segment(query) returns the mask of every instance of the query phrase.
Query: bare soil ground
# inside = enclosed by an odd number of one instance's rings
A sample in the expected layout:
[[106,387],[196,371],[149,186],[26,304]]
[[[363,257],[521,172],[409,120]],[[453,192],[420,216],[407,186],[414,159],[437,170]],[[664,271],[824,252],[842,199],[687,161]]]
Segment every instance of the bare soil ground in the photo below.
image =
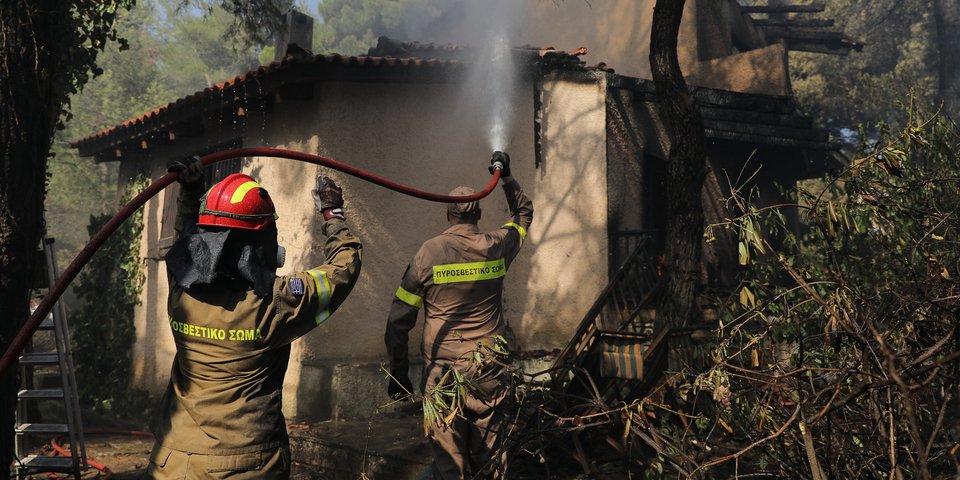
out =
[[[89,460],[103,465],[111,472],[109,476],[104,472],[91,467],[81,477],[87,479],[135,480],[144,479],[153,443],[153,437],[141,435],[110,433],[94,433],[108,429],[92,426],[87,428],[86,444]],[[292,480],[327,480],[328,478],[322,470],[294,462],[292,473]],[[54,452],[48,441],[32,449],[31,453],[51,456]],[[28,480],[50,480],[51,477],[44,473],[28,476]],[[62,475],[57,478],[71,478],[71,475]],[[142,430],[128,430],[131,432],[146,431]]]
[[[141,418],[122,418],[95,412],[84,408],[81,413],[84,423],[84,432],[88,459],[91,465],[103,465],[110,473],[94,468],[87,469],[82,475],[82,479],[107,478],[114,480],[127,480],[144,479],[154,441],[150,433],[146,414]],[[299,464],[295,460],[292,467],[292,480],[328,480],[328,476],[321,470],[315,467]],[[58,455],[51,445],[53,437],[31,436],[27,455]],[[62,407],[53,405],[33,414],[49,423],[61,423],[65,421]],[[30,480],[49,480],[53,478],[72,478],[72,474],[52,477],[46,472],[25,477]],[[57,444],[62,444],[65,450],[70,451],[69,441],[64,439]]]
[[[117,480],[143,479],[153,444],[153,437],[138,435],[114,434],[98,434],[94,428],[90,427],[86,437],[86,445],[88,457],[92,464],[102,464],[114,474],[108,477]],[[56,454],[49,441],[30,450],[32,454],[52,455]],[[108,475],[92,467],[83,473],[83,478],[103,478]],[[36,474],[27,477],[32,480],[47,479],[51,478],[46,474]],[[70,478],[70,475],[61,475],[61,478]],[[70,449],[67,443],[66,448]]]

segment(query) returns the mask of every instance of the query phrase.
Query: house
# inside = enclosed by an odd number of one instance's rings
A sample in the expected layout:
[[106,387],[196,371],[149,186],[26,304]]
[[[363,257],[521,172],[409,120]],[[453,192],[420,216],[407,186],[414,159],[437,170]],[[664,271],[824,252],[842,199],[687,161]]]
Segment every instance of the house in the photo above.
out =
[[[476,50],[384,40],[366,56],[290,55],[73,143],[80,153],[99,162],[120,162],[120,188],[137,175],[158,179],[169,161],[239,146],[277,147],[323,155],[421,189],[444,193],[459,185],[482,186],[490,179],[485,167],[494,148],[511,153],[514,173],[534,203],[537,212],[524,249],[507,276],[506,311],[514,348],[526,352],[551,351],[563,346],[636,238],[663,228],[661,175],[669,141],[663,127],[643,51],[613,44],[610,29],[599,28],[627,15],[648,27],[653,1],[611,0],[614,7],[584,11],[578,5],[571,19],[560,9],[545,11],[530,28],[530,44],[602,45],[594,54],[633,76],[583,62],[586,50],[515,48],[510,51],[518,61],[507,100],[512,121],[503,145],[489,144],[487,119],[477,108],[503,99],[471,87]],[[270,158],[245,158],[220,163],[207,172],[211,183],[237,170],[252,174],[269,190],[278,208],[279,243],[287,248],[287,265],[280,273],[308,268],[321,260],[320,222],[309,193],[317,173],[329,174],[343,185],[350,224],[364,241],[364,266],[358,286],[334,317],[294,344],[283,403],[288,416],[319,419],[367,415],[386,402],[383,335],[387,310],[405,267],[423,240],[445,229],[444,206],[410,198],[317,166]],[[735,2],[688,1],[690,14],[682,27],[681,57],[704,114],[711,170],[704,193],[708,222],[721,218],[728,174],[737,175],[749,157],[760,170],[758,184],[789,183],[821,173],[834,144],[799,111],[790,93],[784,42],[768,42],[754,20]],[[167,280],[163,257],[172,242],[177,189],[169,188],[146,204],[141,252],[146,277],[136,315],[137,341],[132,358],[136,383],[157,392],[164,387],[175,350],[166,318]],[[722,239],[709,247],[707,282],[720,286],[734,281],[736,255],[733,239]],[[482,229],[495,229],[506,215],[506,204],[498,189],[483,201]],[[632,20],[619,28],[642,46],[648,33],[632,30]],[[769,202],[776,201],[773,188],[763,190]],[[417,341],[411,341],[412,356],[418,353]]]

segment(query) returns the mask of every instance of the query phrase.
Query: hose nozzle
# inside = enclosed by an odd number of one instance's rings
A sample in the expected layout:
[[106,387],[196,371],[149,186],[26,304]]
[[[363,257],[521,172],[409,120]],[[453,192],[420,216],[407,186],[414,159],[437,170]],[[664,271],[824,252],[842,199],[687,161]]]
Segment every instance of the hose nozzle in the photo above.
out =
[[507,177],[510,176],[510,158],[507,153],[500,151],[496,151],[492,153],[491,163],[488,169],[491,174],[493,174],[495,170],[500,170],[503,177]]

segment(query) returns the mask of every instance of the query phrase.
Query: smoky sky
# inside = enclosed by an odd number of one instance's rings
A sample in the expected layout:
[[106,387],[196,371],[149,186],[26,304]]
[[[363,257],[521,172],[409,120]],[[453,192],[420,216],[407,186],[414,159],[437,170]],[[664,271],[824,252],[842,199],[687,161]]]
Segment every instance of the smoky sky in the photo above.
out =
[[412,8],[405,12],[404,32],[408,40],[446,44],[455,44],[470,47],[470,58],[465,59],[469,68],[467,81],[463,88],[462,106],[481,116],[485,122],[485,134],[490,150],[506,149],[508,133],[515,118],[515,106],[511,104],[520,80],[517,76],[516,59],[510,48],[520,46],[526,10],[525,0],[450,0],[446,2],[433,2],[432,5],[441,5],[443,13],[428,22],[429,13],[423,9],[431,2],[410,1],[422,8]]
[[405,10],[404,31],[412,39],[441,43],[452,43],[479,46],[486,45],[495,38],[502,35],[508,40],[514,42],[521,42],[527,2],[538,0],[449,0],[447,1],[434,1],[434,5],[440,5],[443,12],[436,20],[425,20],[429,15],[422,9],[411,9],[408,14]]

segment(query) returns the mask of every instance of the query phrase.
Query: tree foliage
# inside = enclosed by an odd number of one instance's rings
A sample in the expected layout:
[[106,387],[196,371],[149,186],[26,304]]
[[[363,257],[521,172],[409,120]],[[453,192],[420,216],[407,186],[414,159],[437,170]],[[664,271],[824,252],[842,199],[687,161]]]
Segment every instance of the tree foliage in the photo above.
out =
[[896,99],[912,95],[920,101],[933,105],[937,97],[937,31],[932,12],[932,0],[828,0],[824,18],[834,18],[837,27],[850,36],[867,44],[862,52],[851,52],[848,57],[801,52],[790,52],[791,81],[800,105],[840,138],[847,138],[855,149],[859,125],[870,126],[880,122],[902,122],[902,110],[896,106]]
[[175,14],[190,14],[198,10],[210,17],[220,11],[225,12],[234,19],[225,36],[251,44],[267,44],[283,26],[283,16],[293,7],[293,0],[181,0]]
[[[114,26],[117,16],[134,5],[134,0],[105,1],[91,0],[62,5],[51,6],[19,11],[21,2],[10,2],[3,13],[8,19],[25,21],[18,25],[4,25],[27,38],[36,40],[48,40],[44,35],[52,35],[50,48],[43,48],[44,44],[36,43],[34,47],[21,50],[26,56],[18,58],[12,51],[5,48],[0,56],[4,74],[0,78],[5,84],[22,71],[24,61],[34,61],[36,66],[57,65],[56,69],[36,71],[37,79],[52,86],[49,94],[55,107],[50,121],[55,121],[62,115],[69,117],[69,96],[78,92],[91,77],[100,73],[101,69],[97,65],[97,58],[109,42],[117,42],[122,50],[127,48],[126,40],[119,36]],[[11,92],[4,87],[4,95]]]
[[[13,0],[0,3],[0,149],[0,319],[0,349],[5,350],[28,311],[29,285],[24,279],[33,278],[38,266],[34,252],[45,232],[43,213],[46,192],[47,166],[56,127],[70,119],[69,101],[92,77],[104,72],[97,65],[98,56],[112,40],[126,49],[126,41],[114,27],[118,15],[132,7],[136,0],[81,0],[69,2],[53,0]],[[251,39],[264,39],[276,30],[280,16],[291,3],[287,0],[222,0],[221,5],[239,19],[233,26],[235,32],[246,31]],[[2,379],[0,402],[0,464],[11,464],[13,451],[13,416],[16,399],[16,376],[9,371]],[[203,0],[183,3],[186,9],[194,5],[213,5]],[[130,71],[135,76],[150,72]]]
[[375,46],[379,36],[384,35],[407,40],[419,40],[418,33],[423,32],[430,23],[441,15],[453,3],[449,0],[325,0],[317,6],[321,21],[315,28],[314,41],[316,50],[320,52],[333,52],[345,55],[354,55],[365,54],[369,48]]
[[[143,414],[142,405],[135,405],[134,398],[144,398],[142,394],[131,394],[131,350],[135,340],[134,309],[139,302],[140,291],[144,279],[140,264],[140,239],[143,228],[143,212],[138,210],[108,239],[79,276],[75,290],[84,304],[78,311],[72,338],[76,367],[76,374],[81,402],[99,411]],[[90,217],[88,232],[92,236],[113,217],[111,213]],[[148,183],[142,178],[130,185],[123,199],[129,199]]]
[[234,26],[235,19],[223,10],[215,7],[204,16],[199,12],[182,11],[177,16],[180,0],[155,0],[143,2],[131,11],[118,16],[116,28],[119,35],[126,40],[127,50],[118,42],[108,43],[98,63],[103,73],[86,84],[82,92],[71,97],[72,117],[57,135],[50,164],[49,191],[47,198],[47,222],[49,231],[58,241],[58,261],[62,264],[71,260],[86,242],[86,218],[113,210],[119,200],[115,188],[117,171],[114,163],[96,165],[88,158],[79,157],[67,142],[102,130],[257,66],[262,47],[252,46],[227,36]]
[[[77,92],[96,70],[96,58],[109,41],[119,39],[113,25],[118,13],[133,6],[133,0],[81,0],[70,2],[47,0],[33,1],[15,0],[0,3],[0,319],[0,349],[5,350],[28,313],[29,282],[24,279],[33,278],[38,266],[35,252],[44,233],[43,210],[48,158],[55,128],[66,111],[69,95]],[[13,454],[13,422],[17,391],[14,372],[6,372],[0,384],[0,464],[10,465]]]

